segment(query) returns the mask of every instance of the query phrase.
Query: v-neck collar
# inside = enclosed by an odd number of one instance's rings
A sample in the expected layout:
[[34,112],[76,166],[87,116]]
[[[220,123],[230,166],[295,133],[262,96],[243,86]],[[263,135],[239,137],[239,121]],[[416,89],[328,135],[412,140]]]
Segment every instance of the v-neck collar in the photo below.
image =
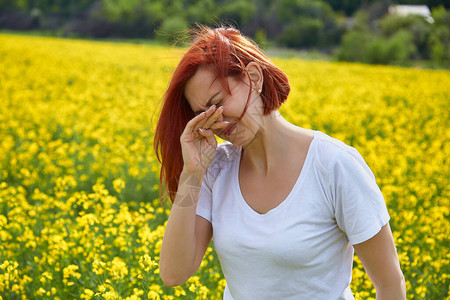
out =
[[232,169],[234,190],[238,201],[246,212],[249,214],[259,218],[264,218],[269,216],[275,214],[288,204],[292,199],[300,188],[305,180],[306,172],[309,168],[313,158],[315,145],[318,138],[317,137],[318,131],[312,130],[313,134],[313,138],[310,143],[302,169],[293,187],[286,198],[280,203],[275,207],[271,209],[267,212],[263,214],[258,213],[248,204],[244,198],[240,187],[239,178],[239,169],[242,152],[242,146],[239,147],[239,150]]

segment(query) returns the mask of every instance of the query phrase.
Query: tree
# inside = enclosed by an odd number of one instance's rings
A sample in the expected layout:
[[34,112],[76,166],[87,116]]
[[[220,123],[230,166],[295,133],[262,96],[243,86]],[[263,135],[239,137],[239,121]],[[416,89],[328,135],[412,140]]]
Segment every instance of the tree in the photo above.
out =
[[432,30],[428,40],[428,43],[433,61],[434,61],[440,65],[450,65],[450,13],[442,6],[432,10],[432,16],[435,22],[431,25]]
[[417,58],[429,58],[429,55],[427,47],[427,42],[429,35],[431,32],[431,26],[422,16],[412,15],[402,16],[392,15],[388,15],[380,20],[380,25],[381,35],[388,38],[398,33],[399,31],[403,30],[411,33],[413,40],[412,40],[414,44],[417,49]]
[[291,47],[329,46],[339,41],[344,29],[337,24],[335,15],[332,9],[328,4],[318,0],[309,1],[307,0],[280,0],[275,3],[277,16],[283,26],[283,29],[278,39],[281,44]]

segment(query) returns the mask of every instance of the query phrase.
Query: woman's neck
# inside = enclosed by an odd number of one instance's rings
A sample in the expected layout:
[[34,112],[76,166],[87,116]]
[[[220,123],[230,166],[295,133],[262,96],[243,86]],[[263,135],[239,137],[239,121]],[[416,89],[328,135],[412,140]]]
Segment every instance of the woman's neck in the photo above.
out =
[[264,176],[271,174],[274,170],[278,170],[281,162],[289,157],[289,153],[292,153],[293,146],[297,145],[303,139],[304,140],[306,136],[310,136],[306,129],[301,128],[294,125],[285,120],[278,111],[273,111],[272,113],[261,118],[261,126],[252,141],[243,147],[243,151],[241,159],[241,165],[251,169],[251,171]]

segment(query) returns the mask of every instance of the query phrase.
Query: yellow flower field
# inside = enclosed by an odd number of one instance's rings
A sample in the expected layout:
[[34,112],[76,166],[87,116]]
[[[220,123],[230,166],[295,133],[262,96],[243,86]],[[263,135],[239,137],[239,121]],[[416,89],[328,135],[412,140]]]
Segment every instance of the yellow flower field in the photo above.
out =
[[[160,47],[7,35],[0,36],[0,299],[220,299],[225,285],[217,258],[211,246],[198,273],[181,287],[166,288],[158,276],[159,250],[170,206],[159,202],[158,166],[152,146],[152,139],[164,90],[182,51]],[[406,279],[408,299],[450,299],[450,192],[449,188],[450,126],[450,72],[338,63],[308,62],[292,59],[276,59],[276,63],[289,75],[292,88],[291,95],[280,111],[290,121],[302,127],[320,130],[357,148],[373,171],[387,203],[402,268]],[[375,292],[359,261],[355,255],[352,288],[356,299],[375,299]]]

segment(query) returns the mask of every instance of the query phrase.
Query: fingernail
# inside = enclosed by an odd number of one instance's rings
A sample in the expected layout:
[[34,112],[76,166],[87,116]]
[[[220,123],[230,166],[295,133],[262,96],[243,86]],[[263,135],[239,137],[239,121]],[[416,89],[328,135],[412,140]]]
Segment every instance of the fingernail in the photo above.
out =
[[201,128],[197,129],[202,133],[204,133],[204,130]]

